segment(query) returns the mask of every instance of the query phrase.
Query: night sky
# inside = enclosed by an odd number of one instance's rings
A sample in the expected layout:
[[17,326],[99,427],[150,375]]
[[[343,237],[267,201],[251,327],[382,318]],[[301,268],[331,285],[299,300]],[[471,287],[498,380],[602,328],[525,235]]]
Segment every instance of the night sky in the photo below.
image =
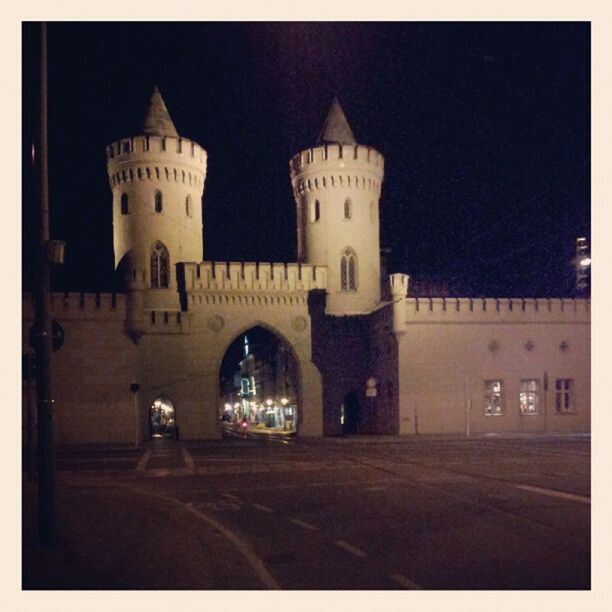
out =
[[[54,273],[55,290],[109,291],[114,288],[111,199],[105,164],[105,145],[122,137],[139,134],[152,89],[157,83],[179,133],[202,144],[209,156],[204,196],[204,253],[207,260],[296,261],[295,205],[289,183],[288,160],[296,153],[315,144],[333,96],[337,94],[358,142],[379,149],[387,159],[381,206],[381,246],[390,249],[388,270],[410,273],[416,283],[430,282],[456,296],[570,296],[573,291],[573,258],[576,236],[590,236],[590,27],[588,23],[193,23],[49,23],[49,156],[52,238],[67,240],[66,265]],[[34,193],[28,155],[37,127],[37,26],[23,25],[23,286],[32,288],[31,239]]]

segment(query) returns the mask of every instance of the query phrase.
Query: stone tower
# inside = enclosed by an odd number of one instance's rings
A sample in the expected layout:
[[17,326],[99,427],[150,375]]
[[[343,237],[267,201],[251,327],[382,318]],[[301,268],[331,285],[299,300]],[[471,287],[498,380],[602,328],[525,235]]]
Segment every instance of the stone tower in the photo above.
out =
[[[186,261],[200,262],[203,258],[202,215],[202,199],[206,170],[207,153],[201,146],[194,142],[179,136],[157,87],[152,94],[141,135],[116,141],[107,147],[107,169],[113,196],[113,239],[115,267],[120,269],[126,282],[133,326],[138,327],[137,319],[144,309],[178,309],[176,263]],[[137,337],[138,328],[131,331]]]
[[290,162],[291,181],[297,208],[298,256],[300,262],[327,267],[327,290],[326,313],[336,315],[363,314],[371,311],[380,301],[379,202],[384,171],[384,158],[380,153],[369,147],[357,144],[337,98],[334,98],[317,145],[294,156]]

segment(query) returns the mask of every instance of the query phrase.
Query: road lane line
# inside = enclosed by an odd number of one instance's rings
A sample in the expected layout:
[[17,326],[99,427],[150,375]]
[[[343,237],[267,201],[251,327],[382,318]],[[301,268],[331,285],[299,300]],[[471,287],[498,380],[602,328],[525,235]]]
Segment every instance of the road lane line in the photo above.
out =
[[137,465],[136,469],[140,471],[145,470],[147,464],[152,455],[152,451],[151,449],[147,449],[140,459]]
[[274,511],[273,509],[261,504],[254,503],[253,506],[258,509],[265,512],[269,513],[273,513]]
[[342,540],[335,540],[335,544],[343,548],[355,556],[362,558],[367,556],[367,553],[366,553],[346,542]]
[[291,522],[304,528],[310,530],[314,531],[318,531],[318,527],[296,518],[291,518],[290,521]]
[[421,587],[404,576],[400,574],[393,574],[389,577],[402,586],[408,589],[413,590],[422,590],[422,587]]
[[185,464],[187,468],[191,470],[195,468],[195,464],[191,456],[186,448],[182,446],[180,446],[180,450]]
[[238,496],[228,493],[221,493],[221,496],[234,501],[238,502],[242,502],[242,501]]
[[519,489],[553,497],[574,501],[587,504],[591,503],[590,497],[581,496],[560,491],[527,485],[515,485],[515,487]]
[[260,579],[269,589],[280,590],[281,588],[275,579],[270,573],[261,559],[254,554],[246,543],[240,539],[237,535],[212,518],[198,510],[190,503],[185,505],[189,511],[208,523],[218,530],[235,545],[254,570]]
[[174,472],[169,468],[156,468],[147,471],[147,477],[162,477],[169,476]]

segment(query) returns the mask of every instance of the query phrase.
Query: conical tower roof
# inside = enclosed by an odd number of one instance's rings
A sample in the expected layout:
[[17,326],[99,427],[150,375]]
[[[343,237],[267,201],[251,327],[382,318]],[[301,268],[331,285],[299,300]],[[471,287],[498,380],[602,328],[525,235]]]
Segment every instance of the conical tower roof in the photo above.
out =
[[178,138],[178,133],[169,114],[165,104],[157,86],[155,86],[144,122],[143,129],[143,133],[147,135],[153,135],[165,137],[171,137]]
[[350,144],[354,145],[357,144],[354,137],[345,115],[341,107],[337,97],[334,97],[329,111],[318,139],[318,144],[331,143]]

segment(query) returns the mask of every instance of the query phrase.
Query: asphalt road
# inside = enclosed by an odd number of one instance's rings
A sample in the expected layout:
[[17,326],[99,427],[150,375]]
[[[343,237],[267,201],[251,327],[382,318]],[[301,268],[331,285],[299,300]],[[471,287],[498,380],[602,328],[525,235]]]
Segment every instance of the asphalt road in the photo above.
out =
[[403,438],[391,437],[300,439],[228,439],[200,443],[157,441],[141,449],[59,449],[58,454],[58,481],[110,482],[149,495],[172,500],[218,529],[256,570],[264,588],[301,589],[470,589],[590,589],[590,438],[574,437]]

